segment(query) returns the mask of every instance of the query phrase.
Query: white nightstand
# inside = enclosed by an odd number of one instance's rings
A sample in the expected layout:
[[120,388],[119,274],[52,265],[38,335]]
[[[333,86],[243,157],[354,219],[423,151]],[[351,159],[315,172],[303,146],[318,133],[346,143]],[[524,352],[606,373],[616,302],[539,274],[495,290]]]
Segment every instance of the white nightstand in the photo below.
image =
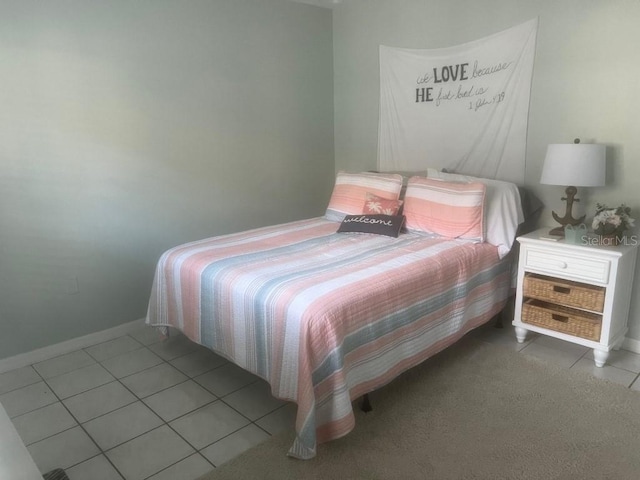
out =
[[610,350],[620,348],[625,338],[638,246],[629,240],[626,245],[612,246],[597,246],[595,238],[589,237],[589,242],[579,245],[565,243],[564,238],[556,241],[545,239],[550,228],[545,228],[517,238],[520,245],[514,324],[518,343],[524,342],[527,332],[532,331],[593,348],[596,367],[601,367],[606,363]]

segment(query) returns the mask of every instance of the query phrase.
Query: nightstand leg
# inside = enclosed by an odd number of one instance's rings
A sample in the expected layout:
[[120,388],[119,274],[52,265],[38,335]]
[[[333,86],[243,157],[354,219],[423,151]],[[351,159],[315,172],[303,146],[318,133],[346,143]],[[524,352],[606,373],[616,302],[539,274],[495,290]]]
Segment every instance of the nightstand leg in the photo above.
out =
[[516,326],[515,329],[516,338],[518,343],[524,343],[528,330],[525,329],[521,327]]
[[606,363],[607,360],[609,356],[609,352],[596,349],[594,349],[594,358],[596,367],[603,367]]

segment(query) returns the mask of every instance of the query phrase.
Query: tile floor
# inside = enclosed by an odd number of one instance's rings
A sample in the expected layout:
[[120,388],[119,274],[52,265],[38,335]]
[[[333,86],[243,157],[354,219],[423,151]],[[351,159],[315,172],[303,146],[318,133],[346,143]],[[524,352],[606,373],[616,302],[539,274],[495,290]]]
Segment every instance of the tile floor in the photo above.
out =
[[193,480],[254,445],[287,428],[294,428],[295,405],[272,398],[267,383],[176,333],[163,342],[153,328],[143,326],[131,334],[0,375],[0,401],[37,465],[43,473],[58,467],[65,468],[70,480]]
[[[57,467],[65,468],[71,480],[166,480],[171,479],[192,480],[284,429],[293,428],[295,405],[273,399],[266,383],[178,334],[162,342],[153,329],[142,326],[138,332],[0,375],[0,400],[39,468],[44,472]],[[572,370],[581,370],[639,391],[640,355],[622,350],[613,352],[604,368],[595,368],[591,349],[532,333],[524,344],[517,344],[512,326],[499,330],[488,324],[469,334],[486,342],[501,344],[524,354],[535,356]]]

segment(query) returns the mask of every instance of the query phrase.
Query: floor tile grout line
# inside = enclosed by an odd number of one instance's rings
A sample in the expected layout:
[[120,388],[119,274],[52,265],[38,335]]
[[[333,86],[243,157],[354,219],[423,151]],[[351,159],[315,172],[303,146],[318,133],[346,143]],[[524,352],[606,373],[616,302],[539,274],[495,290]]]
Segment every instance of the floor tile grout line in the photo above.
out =
[[[186,383],[193,380],[187,377],[185,380],[181,380],[181,381],[175,384],[157,391],[151,394],[147,395],[143,397],[137,397],[142,401],[143,401],[153,396],[161,393],[178,386]],[[135,393],[133,394],[137,396]]]
[[[134,396],[137,399],[125,405],[123,405],[109,412],[100,415],[84,422],[80,422],[73,414],[66,405],[62,404],[65,408],[78,424],[77,426],[81,426],[84,432],[88,434],[101,452],[106,456],[106,452],[124,444],[156,429],[162,426],[162,424],[127,440],[105,450],[94,440],[84,426],[85,424],[119,410],[133,404],[133,403],[140,402],[152,411],[152,413],[161,420],[163,424],[168,426],[173,431],[198,453],[203,449],[206,448],[249,425],[249,424],[253,424],[258,428],[270,436],[273,436],[270,432],[263,428],[258,424],[256,422],[278,410],[285,408],[287,404],[278,407],[259,417],[254,420],[252,420],[236,409],[231,405],[224,401],[222,397],[218,397],[207,390],[210,393],[214,396],[214,400],[200,406],[173,419],[167,421],[154,411],[150,406],[145,403],[143,398],[139,398],[135,393],[131,392]],[[210,405],[219,401],[220,401],[233,410],[248,421],[249,423],[211,443],[199,449],[192,444],[177,431],[173,427],[170,423],[187,416],[198,410]],[[246,385],[237,390],[228,394],[229,395],[257,382],[257,381]],[[187,382],[186,381],[175,385],[174,386],[180,385]],[[75,426],[68,429],[74,428]]]
[[[236,409],[231,405],[223,401],[223,397],[217,397],[214,393],[215,400],[213,400],[179,416],[169,421],[167,421],[160,417],[167,426],[181,438],[191,447],[198,453],[204,457],[204,454],[202,454],[202,450],[203,450],[218,442],[243,429],[252,424],[270,436],[274,436],[255,422],[265,417],[282,408],[286,407],[286,404],[278,407],[255,420],[252,420]],[[199,449],[194,445],[186,438],[175,429],[170,423],[173,422],[189,415],[218,401],[222,401],[221,402],[247,420],[249,423],[231,432],[224,436],[219,438],[215,441],[208,444],[204,446]],[[230,392],[227,396],[257,382],[258,380],[246,385],[238,389],[233,392]],[[205,457],[206,460],[216,468],[218,467],[211,462]],[[184,458],[178,461],[181,461],[188,457],[184,457]],[[112,449],[117,447],[115,445]],[[121,445],[127,442],[123,442]],[[131,439],[126,441],[133,440]],[[200,387],[204,388],[203,386]]]
[[[171,366],[170,362],[161,358],[162,362],[152,366],[119,378],[117,377],[104,366],[102,362],[96,361],[91,357],[95,362],[61,374],[46,378],[41,375],[41,374],[32,366],[36,364],[27,365],[32,368],[41,379],[28,384],[21,386],[0,394],[0,396],[31,386],[42,381],[46,382],[49,389],[51,388],[47,381],[61,376],[75,372],[83,368],[98,364],[108,372],[114,378],[110,383],[117,380],[124,385],[121,380],[129,377],[143,372],[151,369],[160,365],[164,363],[168,364],[172,367],[179,371],[184,375],[188,377],[188,376],[172,365]],[[99,385],[77,393],[64,398],[65,400],[85,393],[105,385],[104,383],[103,385]],[[83,349],[80,349],[73,352],[68,353],[74,353]],[[214,368],[204,373],[214,370]]]
[[[29,445],[25,444],[26,447],[47,439],[76,427],[80,425],[77,420],[64,404],[58,395],[49,384],[45,378],[43,381],[47,387],[51,392],[57,400],[57,401],[50,404],[46,406],[41,407],[32,411],[31,413],[53,405],[55,403],[60,403],[63,408],[69,413],[71,417],[76,423],[76,425],[62,430],[54,434],[50,435],[30,444]],[[13,424],[13,419],[10,419],[12,422]],[[13,418],[18,418],[18,416]]]
[[[158,416],[162,420],[162,424],[159,425],[145,432],[139,434],[106,450],[103,450],[88,433],[87,433],[96,444],[100,452],[121,476],[124,480],[129,480],[116,466],[111,460],[107,453],[127,443],[137,439],[154,431],[166,426],[177,434],[165,420]],[[200,452],[188,442],[187,443],[190,447],[194,449],[194,451],[176,462],[174,464],[185,459],[194,454]],[[164,469],[155,472],[149,476],[155,475]],[[184,438],[182,439],[186,442]]]
[[117,341],[125,337],[128,337],[135,342],[141,347],[145,346],[132,337],[126,334],[119,337],[92,345],[85,347],[80,348],[97,362],[102,364],[102,362],[140,349],[138,348],[119,353],[106,358],[100,359],[97,358],[87,350],[103,344]]
[[[199,409],[216,402],[221,399],[217,397],[213,400],[188,412],[168,421],[163,418],[157,413],[140,398],[137,397],[137,400],[108,413],[112,413],[120,409],[139,401],[151,411],[156,416],[161,420],[162,424],[128,439],[104,451],[99,445],[97,445],[100,450],[105,453],[114,449],[130,441],[140,437],[163,426],[167,426],[184,440],[196,451],[199,450],[185,439],[176,431],[172,427],[170,423],[194,412]],[[107,413],[95,418],[97,418],[109,414]],[[94,419],[84,422],[85,424]]]
[[[235,411],[239,414],[246,418],[251,422],[254,422],[280,408],[279,406],[275,409],[260,417],[255,420],[251,419],[241,412],[236,408],[225,400],[225,398],[232,394],[230,394],[223,397],[221,397],[221,401],[226,405]],[[254,384],[248,384],[247,387]],[[275,397],[272,397],[278,400],[280,400]],[[236,391],[236,392],[240,390],[240,389]]]
[[[131,376],[139,374],[157,367],[163,364],[163,363],[168,364],[174,368],[170,363],[160,357],[158,357],[162,360],[160,363],[144,368],[140,370],[121,377],[114,377],[121,381],[122,380]],[[102,367],[105,368],[106,370],[106,367]]]
[[212,394],[221,399],[222,399],[237,392],[250,385],[252,385],[260,380],[259,378],[241,386],[232,391],[228,392],[221,396],[208,389],[205,385],[203,385],[194,378],[192,380],[195,382],[200,386]]
[[[46,385],[47,385],[62,406],[62,407],[66,409],[69,414],[74,420],[79,428],[81,428],[84,433],[91,441],[100,453],[104,455],[108,462],[112,465],[115,470],[122,478],[126,480],[126,478],[117,468],[106,455],[102,449],[75,416],[68,408],[61,399],[58,395],[44,379]],[[89,458],[70,466],[64,468],[66,469],[70,469],[88,460],[97,456],[98,454]],[[75,428],[75,426],[68,429],[62,431],[55,434],[56,435]],[[50,438],[55,435],[53,435],[46,438]],[[42,474],[47,473],[45,472],[41,472]]]
[[[170,426],[170,422],[165,422],[166,425],[177,435],[184,441],[192,448],[194,449],[195,453],[196,453],[202,456],[207,462],[208,463],[214,467],[214,469],[217,468],[214,464],[207,459],[201,452],[204,448],[207,448],[214,443],[215,443],[223,438],[226,438],[226,436],[219,439],[217,441],[207,445],[199,449],[194,446],[191,442],[181,434],[171,425]],[[180,461],[181,461],[187,458],[193,454],[186,455],[188,456],[171,465],[162,470],[164,470],[169,467],[174,465]],[[207,405],[203,406],[196,409],[188,413],[192,413],[197,410],[201,408],[203,408]],[[211,402],[207,404],[208,406],[209,405],[216,402]],[[234,433],[240,429],[233,431],[233,433]],[[179,417],[171,421],[177,420]],[[154,475],[158,473],[160,472],[155,472]],[[186,414],[182,416],[189,415],[187,414]],[[245,427],[240,427],[243,428]]]
[[37,380],[31,383],[26,384],[16,388],[14,388],[11,390],[9,390],[0,394],[0,397],[5,395],[27,387],[31,386],[44,380],[37,371],[35,372],[40,376],[40,380]]
[[[199,451],[204,449],[241,430],[252,424],[270,436],[274,436],[270,432],[260,426],[256,422],[262,419],[276,411],[287,406],[286,404],[278,407],[275,409],[253,420],[248,417],[229,404],[224,401],[223,398],[218,398],[218,400],[247,420],[249,423],[224,436],[213,442],[202,447]],[[198,408],[171,421],[172,422],[178,419],[186,416],[192,413],[201,408],[204,408],[206,405]],[[216,402],[210,402],[208,405]],[[168,426],[172,427],[171,425]]]
[[[200,455],[215,469],[216,465],[209,461],[201,452],[204,448],[207,448],[215,443],[244,428],[248,425],[245,425],[223,437],[199,449],[192,444],[170,425],[170,422],[172,422],[190,414],[201,408],[221,400],[221,399],[217,397],[212,401],[199,407],[169,421],[167,421],[163,418],[159,416],[156,412],[139,398],[136,400],[141,402],[155,414],[163,423],[147,431],[126,440],[104,451],[84,428],[83,429],[96,445],[100,451],[114,467],[118,473],[122,475],[126,480],[126,478],[113,464],[107,454],[107,452],[111,451],[116,448],[160,428],[166,426],[177,435],[195,451],[189,454],[185,457],[179,460],[173,464],[164,468],[161,470],[152,474],[151,476],[155,475],[175,464],[183,460],[196,453]],[[243,415],[241,415],[249,421],[249,424],[253,423],[252,421]],[[267,434],[271,435],[268,431]]]
[[170,420],[165,420],[164,418],[160,417],[166,424],[170,426],[169,423],[175,421],[191,414],[216,402],[220,400],[221,399],[217,397],[216,398],[214,394],[215,399],[208,402],[191,410],[176,417]]
[[36,368],[36,364],[37,365],[41,363],[45,363],[55,359],[66,355],[70,355],[81,351],[86,354],[83,349],[79,349],[74,351],[66,353],[67,354],[60,355],[51,359],[40,362],[35,363],[31,365],[42,378],[46,380],[58,377],[66,374],[71,373],[80,369],[86,367],[99,363],[88,354],[87,354],[92,363],[87,364],[76,367],[71,370],[61,373],[55,375],[49,376],[45,378]]
[[[244,428],[252,424],[264,432],[271,437],[273,435],[255,422],[279,409],[283,408],[287,405],[283,405],[254,420],[250,419],[217,396],[201,385],[200,386],[214,396],[214,400],[203,405],[169,421],[161,417],[142,400],[144,399],[139,397],[133,392],[131,392],[135,398],[152,411],[162,422],[162,424],[127,440],[106,450],[105,451],[89,433],[83,424],[101,417],[107,414],[107,413],[94,418],[83,423],[79,421],[64,403],[62,399],[54,392],[45,380],[43,380],[52,393],[67,411],[77,424],[38,441],[41,441],[77,427],[80,427],[85,434],[89,437],[100,453],[65,468],[70,469],[102,454],[120,476],[127,480],[123,473],[113,463],[106,453],[126,443],[142,436],[165,425],[189,445],[195,451],[171,465],[183,460],[196,453],[200,455],[215,469],[217,466],[211,462],[202,454],[202,450],[222,440]],[[207,445],[199,449],[193,445],[170,425],[170,423],[194,412],[199,409],[215,403],[217,401],[221,401],[230,408],[235,411],[249,422],[248,424],[243,426]],[[227,394],[227,396],[259,381],[256,380]],[[111,413],[134,403],[135,401],[122,406],[117,409],[110,412]],[[173,386],[176,386],[185,383],[191,379],[188,379]],[[151,476],[158,474],[161,470],[152,474]],[[163,470],[170,467],[166,466]],[[120,381],[116,377],[116,381]],[[123,384],[126,389],[127,387]]]
[[[53,394],[56,399],[50,403],[38,407],[28,411],[26,411],[18,415],[10,416],[8,412],[6,412],[12,422],[13,424],[13,418],[17,418],[24,415],[34,412],[38,410],[49,406],[59,401],[55,393],[44,380],[40,381],[46,384],[45,385],[49,391]],[[35,383],[24,386],[18,389],[11,391],[13,392],[25,388],[33,386],[41,382],[35,382]],[[2,404],[3,408],[7,408]],[[11,393],[10,391],[5,393]],[[6,394],[2,394],[1,397]]]
[[215,470],[216,468],[207,458],[198,451],[196,449],[195,453],[190,454],[183,458],[166,467],[165,467],[158,471],[144,478],[143,480],[148,480],[152,478],[154,476],[165,471],[181,462],[194,455],[198,455],[203,458],[205,462],[206,462],[213,467],[211,471]]
[[589,351],[589,349],[588,349],[581,355],[580,355],[578,359],[568,368],[569,370],[573,368],[575,366],[584,358],[588,355]]
[[[193,353],[192,351],[181,356],[173,358],[174,359],[169,360],[162,358],[163,363],[167,363],[188,377],[188,379],[173,386],[181,385],[180,384],[184,383],[189,380],[192,380],[207,391],[214,395],[215,399],[202,406],[197,408],[204,408],[207,404],[208,406],[216,401],[221,400],[223,403],[231,408],[243,417],[247,419],[250,423],[239,429],[234,431],[212,443],[200,449],[198,449],[193,446],[176,431],[173,429],[169,423],[160,417],[162,421],[163,425],[161,425],[155,428],[150,430],[151,431],[166,425],[173,431],[181,438],[190,446],[201,456],[205,458],[208,463],[213,464],[202,454],[202,450],[209,447],[217,442],[222,440],[242,429],[251,424],[255,425],[258,428],[266,433],[270,436],[273,435],[267,431],[259,425],[256,422],[278,410],[285,408],[286,404],[281,406],[266,414],[260,417],[255,420],[250,420],[240,412],[224,401],[224,398],[244,388],[257,382],[257,380],[254,381],[228,393],[224,397],[219,397],[198,382],[195,378],[196,376],[191,376],[186,374],[170,363],[177,359]],[[39,381],[43,381],[51,391],[53,394],[64,407],[67,410],[77,423],[76,426],[80,426],[85,433],[89,436],[98,449],[99,453],[79,463],[83,463],[83,462],[91,459],[96,457],[100,455],[104,455],[107,460],[111,463],[118,473],[124,478],[125,478],[117,469],[111,462],[107,455],[106,456],[106,451],[102,450],[84,428],[82,423],[80,423],[76,417],[72,414],[64,403],[64,401],[58,397],[58,396],[51,388],[48,382],[51,378],[55,378],[56,376],[45,379],[35,368],[33,365],[29,365],[36,373],[41,379],[28,384],[9,391],[4,393],[9,393],[35,384],[39,382]],[[122,379],[114,376],[114,381],[118,381],[127,391],[130,391],[133,396],[138,400],[135,401],[140,401],[146,405],[141,397],[138,396],[125,385],[121,382]],[[612,365],[608,365],[617,369],[626,371],[635,374],[634,379],[627,388],[630,388],[636,380],[640,377],[640,373],[637,373],[620,367],[616,367]],[[568,369],[573,368],[579,361],[587,356],[590,350],[585,351]],[[226,361],[224,364],[218,366],[197,375],[198,376],[203,375],[211,371],[226,365]],[[89,391],[101,387],[107,384],[103,384],[103,385],[90,389],[84,392],[79,393],[70,397],[65,398],[65,400]],[[530,342],[526,342],[529,343],[516,353],[523,353],[523,350],[533,342],[533,340]],[[170,421],[173,421],[197,410],[196,408],[190,412],[188,412],[179,417],[175,417],[177,418]],[[76,427],[74,426],[57,433],[53,435],[59,434]],[[147,345],[141,344],[143,346],[140,348],[146,348],[150,350]],[[109,359],[105,359],[101,361],[95,361],[100,364],[105,361]],[[135,402],[131,402],[126,405],[122,406],[118,408],[123,408],[128,405],[129,405]],[[96,359],[87,353],[89,352],[85,352],[94,360]],[[195,453],[193,453],[184,457],[187,458]],[[161,470],[153,474],[152,476],[158,474]],[[184,458],[177,462],[171,465],[174,465],[180,461],[184,460]],[[165,389],[155,393],[159,393],[162,391],[167,390]],[[130,353],[128,352],[123,352],[122,354]],[[167,466],[163,470],[168,468],[171,466]],[[152,395],[147,396],[143,398],[147,398]],[[562,351],[561,349],[557,349],[558,351]],[[106,369],[102,364],[101,366]],[[136,437],[133,438],[138,438],[140,435]],[[78,350],[84,350],[83,348]],[[73,351],[68,353],[74,353]],[[87,420],[85,423],[91,420]],[[151,350],[154,354],[156,353]],[[113,356],[109,358],[114,358]],[[148,368],[153,368],[152,366]],[[141,372],[145,370],[144,368]],[[70,373],[69,371],[65,373]],[[135,373],[140,373],[139,371]],[[126,379],[126,377],[121,377]],[[172,388],[171,386],[167,388]],[[39,408],[44,408],[44,406]],[[45,438],[50,438],[49,436]],[[216,466],[214,464],[214,469]],[[157,365],[161,365],[161,363]],[[129,441],[134,439],[130,439]],[[100,417],[94,417],[99,418]],[[547,347],[550,348],[552,347]],[[110,383],[112,382],[107,382]],[[27,413],[29,412],[24,412]],[[145,432],[148,433],[150,432]],[[38,442],[33,442],[36,443]],[[122,442],[125,443],[127,442]],[[115,448],[117,447],[112,447]],[[73,467],[68,467],[71,468]]]
[[[614,369],[623,371],[631,373],[636,375],[636,381],[640,376],[640,372],[637,372],[613,365],[608,362],[607,366]],[[588,348],[570,367],[566,367],[566,369],[573,369],[578,362],[583,359],[587,358],[592,349]],[[528,344],[516,352],[519,353],[524,353],[525,355],[529,355],[525,350],[527,346],[528,346],[534,342],[531,340],[524,343]],[[542,345],[546,348],[560,352],[566,352],[565,350],[559,349],[550,346]],[[634,352],[629,351],[625,351],[632,355],[639,355]],[[484,339],[485,343],[493,343],[488,339]],[[633,384],[635,380],[631,384],[625,387],[630,389]],[[542,335],[539,335],[535,338],[542,338]],[[595,378],[601,378],[594,375],[591,375]],[[618,383],[618,385],[624,386],[625,384]],[[588,360],[593,361],[592,358]],[[606,380],[606,377],[602,379]]]
[[[229,433],[206,445],[201,448],[195,450],[206,459],[206,456],[202,452],[202,451],[218,443],[252,424],[265,432],[270,437],[274,436],[267,431],[263,429],[258,425],[255,424],[255,422],[249,421],[249,423]],[[217,465],[207,459],[215,468],[219,468],[218,467],[223,464]],[[194,448],[189,442],[185,439],[186,442]],[[177,431],[178,435],[180,435]]]
[[[42,364],[56,359],[82,351],[88,355],[95,363],[101,363],[101,361],[96,360],[92,355],[85,351],[86,349],[100,344],[119,339],[125,336],[128,336],[155,354],[152,350],[147,347],[154,345],[162,340],[147,344],[144,344],[134,337],[129,332],[113,339],[108,340],[83,347],[81,347],[75,350],[63,353],[14,369],[2,373],[0,376],[10,372],[29,367],[43,380],[46,378],[37,370],[36,365]],[[2,393],[10,393],[10,392],[36,383],[41,380],[39,380],[13,389]],[[76,368],[67,372],[49,377],[47,378],[53,378],[77,370],[82,367]],[[109,357],[114,359],[115,357]],[[163,359],[161,360],[165,361],[167,360]]]
[[[118,408],[123,408],[136,402],[139,401],[148,408],[161,420],[162,424],[157,427],[146,432],[142,434],[132,438],[126,441],[130,441],[149,432],[166,425],[170,429],[176,433],[181,438],[196,452],[190,455],[197,453],[200,455],[211,465],[212,465],[200,452],[199,450],[192,445],[172,428],[170,424],[161,417],[142,400],[144,399],[140,397],[128,388],[121,380],[121,379],[112,374],[102,363],[103,362],[110,359],[119,356],[119,355],[115,355],[111,357],[100,360],[97,359],[88,352],[83,348],[70,352],[66,354],[70,354],[82,351],[92,359],[93,363],[78,368],[61,374],[46,378],[35,368],[34,364],[29,365],[30,368],[32,368],[41,380],[35,381],[26,385],[21,386],[4,393],[9,393],[12,391],[18,390],[37,383],[41,381],[46,385],[56,399],[56,401],[46,406],[51,405],[55,403],[60,403],[63,408],[67,411],[76,424],[73,426],[55,433],[55,434],[49,436],[32,443],[31,445],[45,440],[54,436],[65,432],[74,428],[79,427],[89,438],[95,446],[99,453],[82,461],[65,468],[70,469],[82,463],[98,456],[103,455],[108,462],[112,465],[115,470],[122,478],[126,478],[117,468],[111,461],[107,454],[107,452],[120,445],[124,444],[125,442],[115,446],[108,450],[103,450],[97,443],[85,428],[82,422],[80,422],[76,416],[72,413],[64,402],[62,398],[55,392],[47,380],[49,380],[78,370],[83,367],[90,366],[95,364],[99,364],[103,368],[110,374],[113,376],[113,380],[105,384],[94,387],[70,396],[65,398],[65,400],[89,391],[96,389],[113,382],[117,381],[128,391],[133,395],[136,400]],[[166,363],[174,368],[187,377],[187,379],[173,386],[176,386],[186,382],[193,379],[190,376],[185,374],[170,363],[172,361],[182,357],[189,354],[194,352],[189,352],[182,355],[169,360],[158,356],[163,361],[157,365],[161,365],[162,363]],[[220,398],[214,394],[194,380],[192,381],[214,396],[214,400],[207,403],[209,404],[214,402],[220,400]],[[157,356],[157,353],[150,349],[149,349],[147,345],[143,345],[135,339],[132,339],[141,344],[141,348],[146,348]],[[218,366],[206,371],[200,374],[206,373],[222,366],[226,364],[227,362],[223,364]],[[100,417],[99,416],[87,421],[83,423],[86,423]],[[66,355],[64,354],[56,357],[52,357],[52,359]],[[130,352],[122,352],[120,355],[123,355]],[[108,413],[110,413],[119,409],[116,409]],[[153,395],[152,395],[143,398],[147,398]],[[157,472],[152,475],[158,474]],[[121,378],[126,378],[126,376]],[[167,390],[164,389],[160,391]],[[44,406],[39,408],[44,408]],[[196,410],[195,408],[192,412]],[[181,462],[184,458],[180,460]],[[140,371],[144,371],[144,369]],[[130,375],[134,375],[134,373]],[[35,409],[34,411],[39,409]],[[249,422],[251,421],[247,419]]]
[[[69,397],[65,397],[65,399],[63,399],[56,394],[46,380],[43,379],[43,381],[47,386],[57,400],[57,402],[53,402],[48,405],[59,402],[69,413],[76,423],[77,424],[73,426],[49,436],[37,441],[41,441],[76,427],[76,426],[80,426],[84,432],[88,435],[99,450],[106,456],[106,452],[136,438],[145,434],[162,426],[161,425],[139,435],[131,438],[126,441],[112,447],[104,451],[97,443],[89,433],[83,425],[87,423],[102,417],[139,401],[140,402],[152,411],[152,413],[158,417],[163,423],[163,424],[168,426],[173,431],[186,441],[195,451],[200,452],[196,447],[192,445],[185,439],[176,431],[172,427],[169,423],[192,413],[197,410],[213,403],[217,401],[222,401],[222,397],[219,397],[202,385],[201,385],[196,381],[191,378],[187,378],[187,379],[172,386],[145,397],[140,397],[134,392],[129,389],[126,385],[121,382],[119,378],[115,378],[114,380],[105,384],[94,387],[85,391]],[[144,400],[156,394],[174,387],[185,383],[189,381],[189,380],[193,380],[199,386],[204,389],[210,394],[214,396],[214,400],[203,405],[197,408],[185,413],[174,419],[168,421],[161,417],[150,407],[147,404]],[[104,386],[117,381],[134,396],[135,400],[119,407],[115,409],[92,418],[81,423],[78,418],[73,414],[63,401],[76,396]],[[227,406],[235,411],[239,414],[249,422],[252,423],[256,423],[250,419],[227,403],[223,402]],[[230,395],[244,388],[257,382],[259,380],[257,379],[227,394]],[[169,361],[163,360],[163,363],[169,363]],[[209,370],[210,372],[216,368]],[[256,426],[260,428],[260,426],[256,424]],[[210,444],[203,448],[207,448]],[[265,432],[270,435],[269,432]],[[279,406],[276,410],[280,408]]]

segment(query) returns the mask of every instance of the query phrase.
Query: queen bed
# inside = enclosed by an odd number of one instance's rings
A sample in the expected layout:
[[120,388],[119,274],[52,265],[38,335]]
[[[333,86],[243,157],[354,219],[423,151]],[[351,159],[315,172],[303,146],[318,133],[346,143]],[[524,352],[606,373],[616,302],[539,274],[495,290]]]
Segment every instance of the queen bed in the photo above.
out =
[[[317,444],[344,436],[354,427],[353,400],[388,383],[402,372],[432,356],[501,311],[511,291],[511,262],[508,253],[522,216],[517,187],[502,182],[440,177],[434,170],[428,178],[412,177],[401,200],[401,175],[339,173],[326,216],[211,238],[176,247],[164,253],[158,263],[147,316],[148,325],[177,328],[190,338],[269,382],[273,396],[297,403],[296,439],[288,454],[306,460],[316,455]],[[372,194],[378,200],[373,209],[403,206],[407,229],[400,234],[348,233],[358,221],[343,229],[347,218],[371,218],[361,210]],[[427,214],[434,205],[443,211]],[[493,221],[506,223],[497,231]]]

